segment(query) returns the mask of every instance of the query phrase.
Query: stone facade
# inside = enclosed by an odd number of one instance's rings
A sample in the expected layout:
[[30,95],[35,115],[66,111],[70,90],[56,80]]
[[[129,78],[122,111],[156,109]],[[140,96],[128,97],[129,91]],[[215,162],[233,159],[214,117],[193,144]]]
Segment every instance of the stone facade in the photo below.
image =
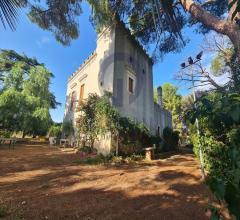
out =
[[[113,98],[111,103],[118,109],[122,116],[127,116],[139,122],[143,122],[148,128],[153,135],[157,134],[161,135],[163,130],[166,126],[171,127],[171,114],[160,106],[162,103],[155,104],[153,98],[153,75],[152,70],[153,62],[146,52],[123,25],[122,23],[118,22],[110,28],[106,28],[98,37],[97,42],[97,48],[90,56],[68,80],[66,104],[65,109],[65,119],[75,121],[78,116],[75,109],[79,100],[87,98],[88,94],[95,93],[101,96],[106,91],[112,93]],[[98,149],[105,154],[109,153],[111,146],[111,138],[104,137],[102,141],[96,143]]]

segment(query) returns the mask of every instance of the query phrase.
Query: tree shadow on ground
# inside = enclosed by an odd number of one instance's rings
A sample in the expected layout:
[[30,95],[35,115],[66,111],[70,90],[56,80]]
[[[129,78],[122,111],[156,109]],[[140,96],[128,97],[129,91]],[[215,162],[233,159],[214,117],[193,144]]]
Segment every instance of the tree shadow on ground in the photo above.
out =
[[[4,155],[7,156],[0,163],[0,200],[2,200],[7,204],[13,203],[16,209],[21,211],[25,219],[33,220],[50,219],[48,220],[79,219],[102,219],[106,220],[111,219],[149,219],[182,220],[208,219],[204,211],[208,202],[208,198],[212,199],[209,191],[201,182],[194,157],[189,155],[173,156],[163,161],[157,161],[147,164],[128,165],[120,166],[85,166],[73,164],[72,159],[76,158],[62,153],[57,150],[46,147],[39,148],[37,153],[34,145],[11,152],[0,152],[0,157]],[[1,166],[5,166],[6,170]]]

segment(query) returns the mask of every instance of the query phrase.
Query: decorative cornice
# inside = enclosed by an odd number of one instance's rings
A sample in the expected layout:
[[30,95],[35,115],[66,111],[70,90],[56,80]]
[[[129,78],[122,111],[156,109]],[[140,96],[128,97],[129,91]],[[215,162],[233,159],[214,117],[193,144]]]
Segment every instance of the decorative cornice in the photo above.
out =
[[96,51],[94,51],[80,66],[73,74],[69,77],[68,82],[72,80],[78,73],[92,61],[97,55]]
[[87,78],[88,74],[85,74],[79,78],[78,81],[80,82],[86,78]]

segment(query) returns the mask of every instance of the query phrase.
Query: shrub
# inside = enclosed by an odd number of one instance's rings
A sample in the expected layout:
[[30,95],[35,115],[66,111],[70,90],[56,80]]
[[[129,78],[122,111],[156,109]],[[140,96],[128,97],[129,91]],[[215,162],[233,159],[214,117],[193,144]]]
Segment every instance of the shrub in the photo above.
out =
[[160,142],[161,144],[162,140],[160,136],[151,136],[150,139],[151,145],[154,146],[155,144],[156,148],[159,147],[160,147]]
[[112,163],[116,163],[119,164],[123,162],[123,157],[121,156],[113,156],[111,160]]
[[144,156],[142,155],[138,155],[134,154],[126,158],[125,159],[126,162],[131,162],[129,163],[134,162],[138,162],[143,160],[144,158]]
[[6,138],[10,138],[11,136],[11,132],[6,130],[0,130],[0,137]]
[[172,151],[177,150],[178,146],[179,138],[179,132],[177,131],[173,131],[171,128],[167,127],[165,129],[164,127],[163,133],[163,137],[162,148],[164,152]]
[[73,135],[74,135],[74,129],[73,124],[71,120],[70,121],[66,120],[64,120],[62,126],[62,131],[65,137],[69,137]]
[[61,126],[56,125],[52,125],[49,130],[49,137],[55,137],[60,138],[62,133],[62,130]]
[[84,147],[79,148],[79,151],[89,154],[94,152],[94,153],[98,151],[94,148],[92,148],[88,146],[84,146]]
[[105,164],[110,162],[112,158],[112,155],[109,155],[105,156],[101,154],[97,154],[99,155],[88,155],[83,159],[76,161],[77,163],[90,165],[94,165]]
[[151,145],[151,137],[149,131],[143,123],[134,122],[132,119],[125,117],[120,117],[119,120],[120,127],[119,128],[119,154],[123,156],[129,156],[135,153],[136,154],[141,154],[143,150],[143,148],[148,147]]
[[150,141],[151,139],[151,145],[156,147],[156,153],[161,153],[162,151],[161,143],[162,141],[161,137],[157,136],[151,136]]
[[144,156],[140,155],[132,154],[134,155],[129,156],[125,158],[124,158],[121,156],[114,156],[111,158],[111,162],[118,164],[127,163],[133,163],[141,161],[144,159]]

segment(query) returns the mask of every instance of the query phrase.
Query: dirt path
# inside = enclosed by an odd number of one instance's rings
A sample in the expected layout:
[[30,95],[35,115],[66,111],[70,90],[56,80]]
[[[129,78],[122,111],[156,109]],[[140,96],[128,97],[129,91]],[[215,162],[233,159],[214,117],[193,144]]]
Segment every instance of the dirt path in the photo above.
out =
[[112,219],[120,219],[124,220],[143,219],[184,220],[200,220],[209,219],[206,215],[204,210],[208,204],[208,200],[211,195],[207,188],[200,181],[200,175],[196,161],[192,155],[176,155],[164,160],[155,161],[148,164],[132,165],[110,166],[89,166],[79,165],[77,155],[69,153],[65,153],[55,148],[50,148],[47,146],[28,146],[16,146],[16,150],[12,150],[0,148],[0,201],[8,205],[12,210],[16,210],[15,215],[23,219],[32,220],[51,219],[49,220],[76,219],[101,219],[105,220]]

